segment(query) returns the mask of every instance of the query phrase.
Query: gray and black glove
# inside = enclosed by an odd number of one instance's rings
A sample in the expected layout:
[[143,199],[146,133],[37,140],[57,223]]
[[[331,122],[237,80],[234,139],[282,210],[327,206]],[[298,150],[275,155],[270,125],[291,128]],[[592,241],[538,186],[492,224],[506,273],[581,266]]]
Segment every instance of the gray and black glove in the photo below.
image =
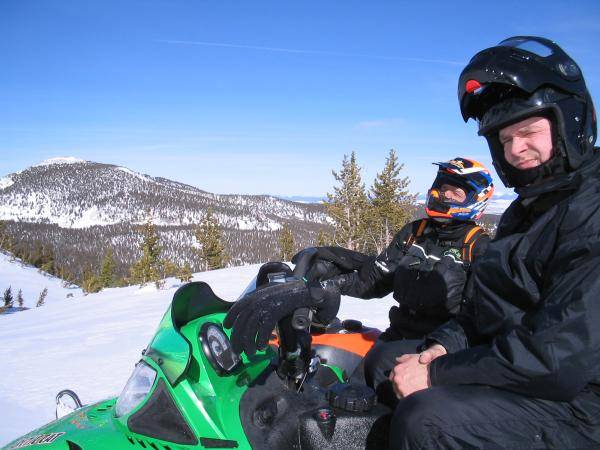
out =
[[262,350],[267,346],[271,333],[279,321],[285,317],[290,316],[299,308],[310,308],[314,311],[316,320],[325,324],[334,319],[338,311],[340,303],[340,292],[335,284],[326,282],[310,285],[303,280],[297,280],[289,282],[273,284],[249,293],[234,304],[227,314],[223,322],[224,327],[232,329],[231,340],[233,350],[239,354],[242,350],[249,356],[254,355],[257,349]]

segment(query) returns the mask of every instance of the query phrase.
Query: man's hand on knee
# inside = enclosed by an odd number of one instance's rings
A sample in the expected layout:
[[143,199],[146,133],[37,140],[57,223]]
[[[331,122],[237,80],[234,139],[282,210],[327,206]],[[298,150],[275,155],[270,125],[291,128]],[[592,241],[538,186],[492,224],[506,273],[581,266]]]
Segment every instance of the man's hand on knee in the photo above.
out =
[[419,362],[426,365],[430,363],[435,359],[448,353],[445,348],[440,344],[434,344],[424,351],[420,353],[419,358]]
[[429,387],[428,365],[420,363],[418,354],[407,354],[395,359],[399,363],[391,370],[389,378],[393,387],[394,391],[398,398],[402,398]]

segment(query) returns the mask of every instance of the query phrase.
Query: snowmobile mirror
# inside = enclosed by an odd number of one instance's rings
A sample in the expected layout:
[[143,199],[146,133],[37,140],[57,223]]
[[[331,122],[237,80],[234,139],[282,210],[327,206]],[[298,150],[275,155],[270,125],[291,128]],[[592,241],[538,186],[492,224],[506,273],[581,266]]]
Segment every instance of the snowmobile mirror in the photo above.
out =
[[56,397],[56,420],[66,416],[76,410],[82,407],[82,403],[76,393],[70,390],[63,390],[58,393]]

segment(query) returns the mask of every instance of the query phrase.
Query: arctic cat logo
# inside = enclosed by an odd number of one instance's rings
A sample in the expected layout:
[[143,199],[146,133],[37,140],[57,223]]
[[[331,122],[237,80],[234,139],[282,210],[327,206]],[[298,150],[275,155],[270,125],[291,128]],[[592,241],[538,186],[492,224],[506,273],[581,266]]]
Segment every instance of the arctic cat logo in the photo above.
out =
[[65,432],[55,432],[57,433],[44,434],[26,438],[20,440],[8,448],[11,449],[18,449],[30,446],[37,445],[43,445],[52,443],[61,436],[65,434]]

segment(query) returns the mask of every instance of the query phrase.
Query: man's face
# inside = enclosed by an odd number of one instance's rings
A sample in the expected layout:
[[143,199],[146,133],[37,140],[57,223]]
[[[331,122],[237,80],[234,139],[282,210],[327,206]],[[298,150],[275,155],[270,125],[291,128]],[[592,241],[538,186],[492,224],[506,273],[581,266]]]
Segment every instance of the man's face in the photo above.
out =
[[499,133],[499,138],[504,150],[504,156],[507,162],[514,167],[521,170],[530,169],[538,166],[550,160],[553,152],[551,126],[550,121],[546,118],[534,116],[521,121],[501,129]]
[[442,200],[447,202],[460,203],[464,202],[466,199],[466,194],[465,190],[459,187],[448,184],[442,184],[440,188],[442,195]]

